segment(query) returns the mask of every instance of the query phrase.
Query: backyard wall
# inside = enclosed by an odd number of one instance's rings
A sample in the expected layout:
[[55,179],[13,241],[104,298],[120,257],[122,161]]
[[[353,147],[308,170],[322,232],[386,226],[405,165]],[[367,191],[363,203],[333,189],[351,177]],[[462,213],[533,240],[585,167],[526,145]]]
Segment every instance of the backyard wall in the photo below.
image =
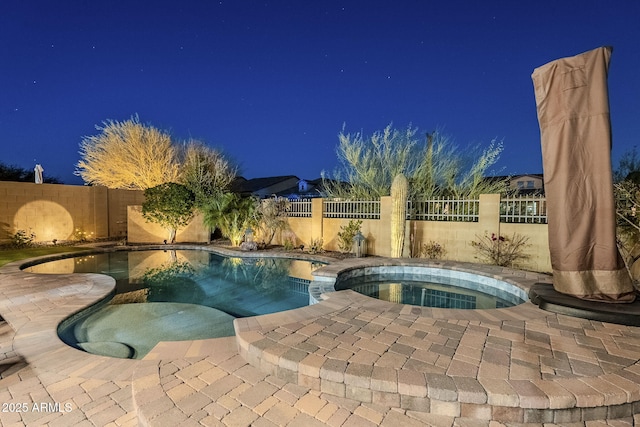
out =
[[[523,250],[530,258],[519,263],[516,267],[541,272],[551,272],[548,246],[547,225],[538,223],[510,223],[502,222],[500,213],[501,201],[500,195],[481,195],[479,199],[477,221],[447,220],[432,221],[422,220],[406,220],[405,246],[403,256],[408,257],[418,253],[424,243],[435,242],[443,246],[446,252],[442,258],[470,262],[480,262],[478,254],[470,242],[492,234],[510,237],[515,233],[528,238],[528,246]],[[324,199],[316,198],[307,201],[306,210],[288,218],[290,231],[277,235],[272,244],[283,244],[285,238],[295,236],[295,246],[304,245],[307,251],[313,239],[322,239],[324,250],[339,251],[338,232],[353,219],[354,212],[345,211],[346,218],[328,217],[325,207]],[[366,239],[366,251],[367,255],[390,256],[390,231],[391,197],[381,197],[379,204],[379,212],[374,215],[377,219],[366,218],[367,214],[360,218],[362,222],[361,231]],[[139,207],[129,207],[128,241],[132,243],[160,243],[167,238],[167,231],[155,224],[147,223],[142,216]],[[200,218],[196,217],[188,227],[177,234],[177,242],[196,242],[205,243],[209,241],[209,230],[203,226]],[[363,213],[355,212],[355,217]]]
[[[156,223],[148,222],[142,215],[142,206],[129,206],[127,218],[128,237],[127,238],[129,243],[163,243],[169,236],[168,230]],[[210,230],[203,223],[201,214],[197,214],[187,227],[177,230],[175,243],[207,243],[210,239]]]
[[[406,220],[405,247],[403,256],[408,257],[412,254],[411,245],[413,240],[414,251],[418,251],[423,244],[433,241],[443,246],[446,252],[443,259],[473,262],[479,262],[478,255],[470,242],[486,235],[494,234],[509,237],[516,233],[528,238],[528,246],[523,250],[531,258],[520,263],[519,267],[530,270],[549,273],[551,269],[548,245],[547,224],[507,223],[500,221],[500,195],[480,195],[478,222]],[[338,251],[338,232],[350,222],[351,218],[326,218],[323,209],[323,199],[312,199],[311,213],[309,217],[289,217],[289,225],[296,238],[298,245],[303,244],[308,247],[312,239],[322,239],[324,250]],[[390,229],[391,197],[381,197],[380,202],[380,212],[379,219],[362,219],[361,230],[366,239],[366,251],[368,255],[390,256]],[[281,240],[274,243],[282,244]]]
[[140,205],[144,200],[143,191],[109,189],[97,186],[79,186],[55,184],[42,184],[0,181],[0,242],[8,242],[13,234],[20,230],[35,234],[35,241],[44,242],[74,240],[78,232],[84,232],[87,238],[111,238],[126,237],[127,229],[127,205]]

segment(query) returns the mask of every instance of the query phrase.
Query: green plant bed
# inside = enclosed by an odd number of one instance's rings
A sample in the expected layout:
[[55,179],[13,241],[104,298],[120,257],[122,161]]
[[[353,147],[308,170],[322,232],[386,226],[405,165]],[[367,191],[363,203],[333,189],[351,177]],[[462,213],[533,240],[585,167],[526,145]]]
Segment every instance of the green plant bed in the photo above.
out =
[[0,267],[8,263],[15,261],[39,256],[69,252],[73,252],[85,250],[88,248],[69,246],[49,246],[45,247],[37,247],[14,249],[0,249]]

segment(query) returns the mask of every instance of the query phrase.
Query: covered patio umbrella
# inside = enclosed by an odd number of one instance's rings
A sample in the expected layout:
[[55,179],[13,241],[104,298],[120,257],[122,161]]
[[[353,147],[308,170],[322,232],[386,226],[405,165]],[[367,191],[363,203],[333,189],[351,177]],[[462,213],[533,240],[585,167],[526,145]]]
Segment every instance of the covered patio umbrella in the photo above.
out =
[[555,291],[584,299],[614,302],[632,302],[636,298],[632,281],[616,245],[616,224],[611,165],[611,132],[607,84],[608,67],[612,51],[612,47],[601,47],[576,56],[556,60],[535,69],[532,76],[541,135],[545,189],[548,205],[549,244]]
[[36,184],[42,184],[43,182],[43,174],[44,170],[42,166],[40,164],[36,164],[36,165],[34,169],[35,181]]

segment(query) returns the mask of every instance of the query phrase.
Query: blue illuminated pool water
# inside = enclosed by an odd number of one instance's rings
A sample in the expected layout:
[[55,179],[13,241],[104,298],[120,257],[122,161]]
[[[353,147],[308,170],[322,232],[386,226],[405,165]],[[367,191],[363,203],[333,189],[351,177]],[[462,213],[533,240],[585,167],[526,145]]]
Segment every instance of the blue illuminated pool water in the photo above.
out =
[[234,335],[233,318],[265,314],[302,307],[309,304],[308,285],[312,279],[311,272],[321,265],[301,260],[281,258],[230,258],[200,250],[151,250],[147,251],[123,251],[86,255],[48,262],[29,267],[26,271],[38,273],[103,273],[116,279],[116,293],[112,299],[87,309],[62,322],[58,331],[61,338],[69,345],[94,353],[118,357],[142,358],[159,341],[202,339]]
[[511,307],[521,304],[527,300],[526,292],[515,285],[494,278],[473,273],[421,266],[378,266],[351,270],[342,274],[337,278],[334,289],[338,290],[349,289],[371,297],[396,303],[435,308],[462,309],[491,309]]

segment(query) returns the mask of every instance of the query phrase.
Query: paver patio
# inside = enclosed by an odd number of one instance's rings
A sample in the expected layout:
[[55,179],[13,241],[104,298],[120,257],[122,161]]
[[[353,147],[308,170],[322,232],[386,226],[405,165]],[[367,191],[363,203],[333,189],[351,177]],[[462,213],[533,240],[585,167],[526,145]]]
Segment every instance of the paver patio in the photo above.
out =
[[[65,345],[56,334],[57,325],[69,315],[108,295],[114,287],[114,279],[99,275],[38,275],[19,270],[20,261],[0,269],[0,342],[0,426],[26,425],[169,426],[179,425],[332,426],[589,426],[632,426],[640,417],[640,329],[543,312],[529,302],[511,308],[495,310],[452,310],[423,308],[374,300],[349,291],[333,293],[321,303],[291,311],[235,320],[236,337],[206,340],[161,343],[142,360],[115,359],[86,353]],[[353,266],[417,262],[367,258],[337,261],[318,273],[326,278]],[[482,265],[485,272],[526,287],[546,277]],[[464,269],[472,266],[443,262],[442,267]]]

